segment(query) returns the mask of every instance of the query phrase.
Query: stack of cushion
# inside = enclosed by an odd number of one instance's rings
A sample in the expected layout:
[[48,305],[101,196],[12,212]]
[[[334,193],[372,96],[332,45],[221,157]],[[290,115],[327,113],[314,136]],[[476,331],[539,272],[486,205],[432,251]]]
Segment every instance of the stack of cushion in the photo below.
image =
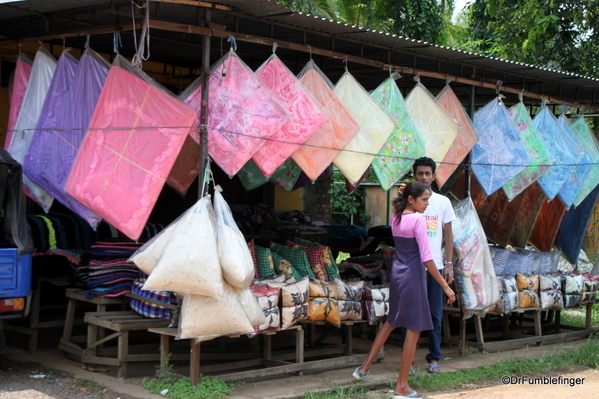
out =
[[[172,309],[159,305],[153,302],[132,298],[130,302],[132,311],[146,318],[161,319],[170,319],[173,313]],[[147,278],[147,274],[141,271],[140,270],[139,277],[133,282],[132,289],[132,293],[139,296],[151,299],[168,304],[174,303],[176,299],[176,295],[173,292],[167,291],[143,290],[142,288]]]
[[334,281],[337,288],[337,295],[339,312],[341,321],[348,320],[362,320],[362,307],[361,303],[364,281],[345,282],[340,279],[335,279]]
[[564,304],[561,288],[561,279],[559,275],[539,275],[540,287],[540,303],[542,309],[564,309]]
[[266,285],[252,285],[252,291],[257,298],[260,306],[264,313],[267,322],[255,328],[257,331],[272,330],[276,330],[280,328],[280,310],[278,306],[279,301],[280,289],[279,287],[268,288]]
[[517,272],[516,277],[516,282],[518,289],[518,308],[535,308],[540,307],[540,302],[538,293],[539,285],[539,275],[530,276],[526,276]]
[[374,285],[370,282],[365,282],[363,288],[362,303],[363,311],[369,324],[373,325],[380,321],[384,321],[389,311],[389,285]]
[[309,285],[308,314],[308,320],[313,321],[326,321],[340,328],[340,317],[337,299],[337,288],[336,284],[318,280],[310,280]]
[[566,275],[563,281],[564,305],[565,308],[575,308],[580,307],[582,300],[582,293],[583,279],[582,275],[578,275],[572,276]]
[[584,305],[589,304],[593,304],[597,302],[596,292],[599,288],[599,280],[593,280],[588,277],[583,279],[582,299],[581,303]]
[[288,328],[299,322],[304,321],[308,319],[308,307],[309,285],[309,281],[306,277],[302,279],[294,282],[267,282],[267,286],[270,288],[280,288],[280,298],[281,328],[284,329]]

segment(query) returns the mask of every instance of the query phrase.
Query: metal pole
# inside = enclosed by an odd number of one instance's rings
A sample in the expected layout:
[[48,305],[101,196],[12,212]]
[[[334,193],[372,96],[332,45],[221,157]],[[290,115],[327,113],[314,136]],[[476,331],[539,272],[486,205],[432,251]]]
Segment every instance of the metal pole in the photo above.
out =
[[[209,88],[210,66],[210,55],[211,35],[204,35],[202,45],[203,50],[202,57],[202,91],[201,96],[202,98],[200,110],[200,126],[198,127],[200,139],[199,175],[198,176],[199,185],[198,190],[198,197],[201,197],[203,187],[201,187],[204,178],[204,174],[207,162],[208,152],[208,135],[207,131],[208,117]],[[210,22],[211,10],[205,10],[205,19],[207,23]]]
[[[465,186],[466,190],[465,196],[470,198],[471,186],[471,175],[470,171],[471,165],[471,152],[465,157],[466,166],[465,170],[466,176],[466,182]],[[469,107],[468,111],[471,119],[474,120],[475,102],[475,98],[476,86],[470,86]],[[474,70],[473,73],[474,76]]]

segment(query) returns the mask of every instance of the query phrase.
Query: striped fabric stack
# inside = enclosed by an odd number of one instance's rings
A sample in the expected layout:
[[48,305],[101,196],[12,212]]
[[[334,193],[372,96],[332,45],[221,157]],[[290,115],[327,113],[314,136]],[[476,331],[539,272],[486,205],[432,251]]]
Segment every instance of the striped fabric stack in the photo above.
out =
[[99,296],[114,297],[131,292],[131,287],[134,281],[139,275],[139,270],[134,263],[128,262],[128,258],[143,244],[127,240],[107,240],[97,242],[91,246],[91,260],[88,267],[87,288],[84,292],[87,297]]

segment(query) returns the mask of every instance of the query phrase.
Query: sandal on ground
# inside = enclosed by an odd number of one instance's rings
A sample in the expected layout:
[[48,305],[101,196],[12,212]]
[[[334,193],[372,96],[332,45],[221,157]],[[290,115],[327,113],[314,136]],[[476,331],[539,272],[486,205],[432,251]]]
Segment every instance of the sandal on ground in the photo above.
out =
[[407,399],[422,398],[422,396],[417,393],[419,392],[413,391],[411,394],[407,395],[400,395],[396,394],[391,397],[391,399]]
[[361,366],[358,366],[354,371],[352,375],[356,380],[361,380],[367,377],[368,376],[370,371],[369,371],[364,374],[360,373],[360,370]]
[[441,370],[439,365],[431,365],[429,364],[427,372],[431,374],[441,373]]

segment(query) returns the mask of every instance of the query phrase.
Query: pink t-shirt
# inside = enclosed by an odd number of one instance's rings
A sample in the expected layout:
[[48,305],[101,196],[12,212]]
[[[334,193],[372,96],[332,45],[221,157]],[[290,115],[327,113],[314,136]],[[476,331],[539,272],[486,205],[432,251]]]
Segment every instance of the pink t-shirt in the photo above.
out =
[[426,222],[421,214],[413,213],[407,213],[402,215],[399,226],[395,222],[397,217],[394,213],[391,217],[391,223],[393,236],[407,238],[415,238],[418,245],[422,262],[433,260],[433,258],[428,239],[426,227]]

